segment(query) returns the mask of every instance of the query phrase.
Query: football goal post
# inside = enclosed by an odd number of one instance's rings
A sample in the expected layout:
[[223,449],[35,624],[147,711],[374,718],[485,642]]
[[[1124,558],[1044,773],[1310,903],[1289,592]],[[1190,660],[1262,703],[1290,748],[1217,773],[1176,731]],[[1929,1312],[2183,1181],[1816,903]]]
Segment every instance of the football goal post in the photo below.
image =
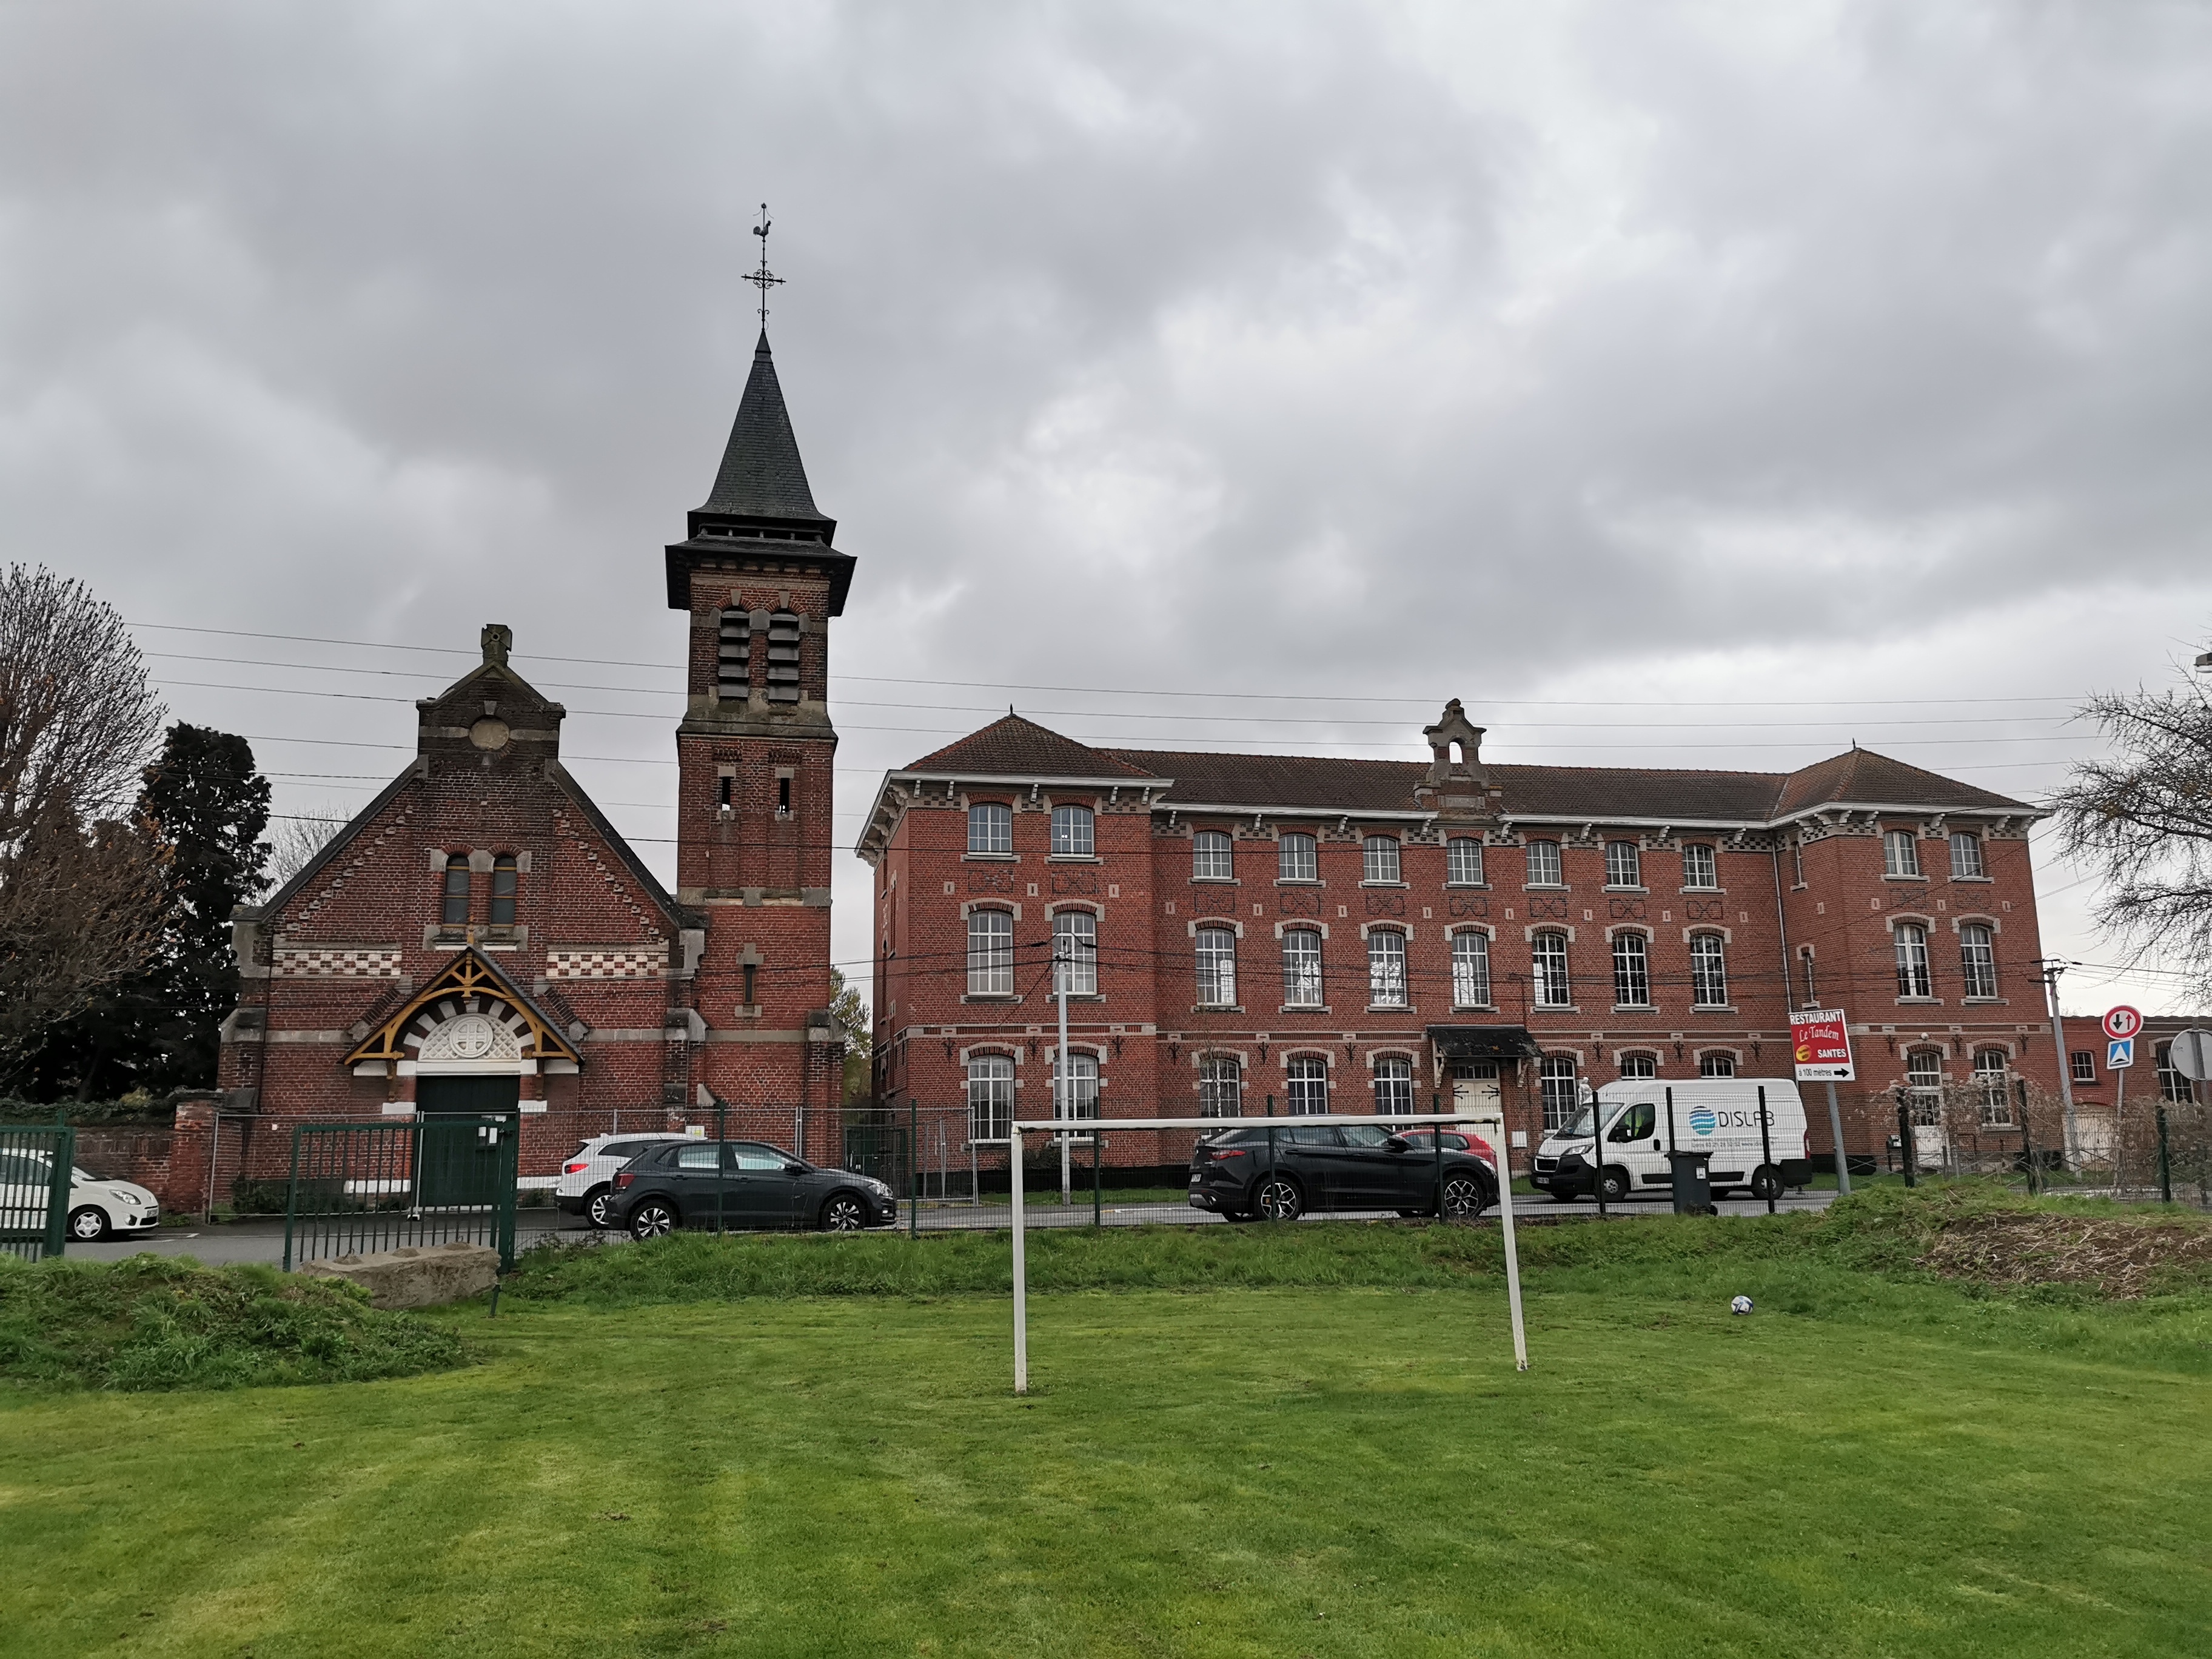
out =
[[[1280,1118],[1158,1117],[1016,1120],[1011,1125],[1010,1152],[1014,1393],[1028,1392],[1029,1373],[1024,1162],[1027,1135],[1041,1135],[1086,1143],[1096,1135],[1159,1130],[1195,1131],[1203,1136],[1232,1129],[1265,1129],[1272,1150],[1275,1133],[1305,1126],[1358,1124],[1378,1127],[1378,1119],[1372,1115],[1318,1114]],[[1425,1126],[1434,1131],[1438,1215],[1442,1216],[1443,1152],[1441,1130],[1448,1126],[1472,1129],[1491,1145],[1505,1261],[1512,1342],[1517,1370],[1527,1371],[1528,1365],[1516,1246],[1509,1155],[1501,1150],[1510,1144],[1502,1118],[1494,1111],[1487,1116],[1460,1113],[1395,1115],[1379,1126],[1401,1130]]]

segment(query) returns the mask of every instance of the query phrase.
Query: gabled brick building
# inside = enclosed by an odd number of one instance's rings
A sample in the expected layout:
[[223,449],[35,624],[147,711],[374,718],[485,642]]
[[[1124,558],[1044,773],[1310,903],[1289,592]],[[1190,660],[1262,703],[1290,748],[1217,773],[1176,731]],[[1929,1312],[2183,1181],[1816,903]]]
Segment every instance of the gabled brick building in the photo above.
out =
[[763,334],[713,489],[664,556],[666,604],[689,615],[687,706],[675,738],[679,773],[678,891],[666,890],[561,763],[562,706],[542,696],[508,664],[509,631],[485,627],[483,663],[438,696],[419,702],[416,758],[277,894],[235,917],[242,1000],[222,1030],[226,1103],[261,1120],[514,1109],[523,1116],[525,1172],[541,1173],[584,1135],[620,1127],[660,1127],[714,1096],[751,1115],[754,1133],[786,1125],[805,1156],[834,1155],[843,1039],[829,1012],[831,790],[836,736],[827,711],[827,622],[842,611],[855,561],[833,547],[835,524],[815,508]]
[[[1572,1102],[1577,1080],[1790,1075],[1790,1008],[1843,1006],[1856,1033],[1861,1081],[1845,1091],[1845,1142],[1856,1153],[1881,1146],[1893,1086],[1932,1070],[1956,1080],[1999,1073],[2057,1086],[2027,838],[2036,808],[1857,749],[1791,774],[1490,765],[1456,701],[1426,732],[1430,763],[1090,748],[1013,715],[885,776],[860,850],[875,868],[878,1088],[894,1105],[965,1106],[970,1138],[987,1141],[1006,1115],[1050,1115],[1056,1034],[1050,941],[1073,951],[1069,1079],[1079,1103],[1107,1116],[1411,1109],[1494,1099],[1528,1144]],[[1168,1161],[1175,1149],[1124,1134],[1109,1158],[1136,1165]],[[1830,1151],[1824,1110],[1814,1110],[1816,1149]]]

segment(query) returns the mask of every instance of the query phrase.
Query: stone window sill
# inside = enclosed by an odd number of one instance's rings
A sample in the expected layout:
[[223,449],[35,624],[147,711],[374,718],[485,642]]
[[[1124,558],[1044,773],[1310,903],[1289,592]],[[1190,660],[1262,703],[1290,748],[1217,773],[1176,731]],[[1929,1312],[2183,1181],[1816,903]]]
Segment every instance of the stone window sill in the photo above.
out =
[[964,1004],[989,1004],[1016,1005],[1024,1000],[1018,994],[966,994],[960,1000]]
[[1736,1014],[1741,1012],[1736,1006],[1724,1004],[1717,1005],[1692,1004],[1692,1012],[1701,1014],[1712,1013]]
[[1239,1005],[1199,1004],[1192,1006],[1191,1011],[1192,1014],[1232,1013],[1242,1013],[1246,1011]]
[[1491,891],[1491,884],[1486,882],[1464,882],[1447,881],[1444,884],[1448,890],[1476,891]]
[[1453,1004],[1454,1012],[1479,1012],[1494,1013],[1498,1012],[1495,1005],[1491,1003],[1478,1003],[1474,1004]]
[[1009,863],[1018,863],[1021,856],[1016,853],[988,853],[970,851],[963,855],[962,862]]
[[1097,854],[1054,854],[1047,855],[1046,862],[1058,864],[1097,864],[1103,861]]
[[1326,1015],[1333,1013],[1333,1008],[1328,1005],[1286,1004],[1279,1007],[1278,1013],[1282,1014],[1310,1014]]
[[1241,879],[1229,877],[1206,877],[1194,876],[1188,878],[1192,885],[1229,886],[1242,886]]
[[1357,884],[1364,889],[1407,889],[1411,884],[1403,880],[1363,880]]

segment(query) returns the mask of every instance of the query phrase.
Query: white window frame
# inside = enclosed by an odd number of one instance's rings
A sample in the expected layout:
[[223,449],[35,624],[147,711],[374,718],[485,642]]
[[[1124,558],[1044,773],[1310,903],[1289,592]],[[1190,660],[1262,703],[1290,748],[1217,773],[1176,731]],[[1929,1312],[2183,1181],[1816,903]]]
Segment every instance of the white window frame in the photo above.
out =
[[1060,993],[1061,979],[1065,977],[1069,997],[1098,995],[1097,917],[1087,909],[1069,908],[1055,911],[1052,917],[1054,972],[1053,985],[1054,996]]
[[[1905,1059],[1905,1091],[1913,1125],[1925,1128],[1942,1126],[1942,1054],[1940,1049],[1922,1047],[1907,1052]],[[1929,1064],[1924,1068],[1915,1070],[1915,1061],[1925,1060]]]
[[1367,944],[1370,973],[1370,1006],[1376,1008],[1404,1008],[1410,1006],[1407,974],[1407,936],[1392,929],[1376,928],[1368,934]]
[[[1953,831],[1949,837],[1951,870],[1953,879],[1978,880],[1987,878],[1985,853],[1981,835],[1972,831]],[[1968,855],[1962,860],[1960,854],[1963,849]]]
[[[968,814],[968,852],[969,855],[1003,856],[1012,854],[1012,808],[1002,802],[978,802],[970,804]],[[981,839],[987,843],[1003,839],[1004,845],[978,845],[978,828],[986,830]],[[993,830],[1003,830],[1003,836],[992,833]]]
[[[1979,1123],[1986,1128],[2011,1127],[2014,1120],[2010,1082],[2010,1056],[2002,1048],[1985,1047],[1974,1050],[1971,1057],[1973,1080],[1978,1087]],[[1985,1063],[1994,1059],[1994,1067]]]
[[1658,1063],[1656,1056],[1647,1052],[1620,1054],[1619,1060],[1620,1075],[1625,1079],[1656,1079]]
[[1903,1000],[1932,1000],[1933,993],[1926,926],[1917,921],[1899,921],[1893,927],[1899,999]]
[[1716,890],[1718,887],[1717,848],[1711,843],[1694,842],[1686,844],[1683,848],[1684,869],[1684,884],[1686,890]]
[[1284,832],[1279,838],[1278,881],[1314,882],[1319,880],[1316,837],[1305,832]]
[[1243,1068],[1241,1058],[1233,1054],[1206,1054],[1200,1056],[1199,1066],[1200,1116],[1212,1118],[1235,1118],[1243,1116]]
[[1377,1056],[1373,1062],[1374,1109],[1377,1116],[1391,1121],[1410,1115],[1414,1109],[1413,1062],[1401,1054]]
[[[1567,935],[1562,929],[1535,930],[1530,939],[1534,998],[1535,1006],[1549,1009],[1572,1007],[1572,990]],[[1556,951],[1548,948],[1547,941],[1556,944]]]
[[1002,1143],[1010,1139],[1014,1109],[1014,1060],[1003,1054],[978,1054],[969,1057],[966,1063],[969,1142],[973,1144]]
[[1692,934],[1689,942],[1693,1006],[1699,1008],[1717,1008],[1728,1006],[1728,994],[1725,939],[1719,933],[1705,932]]
[[968,919],[968,994],[972,997],[1011,997],[1015,994],[1013,932],[1015,918],[1007,911],[994,908],[980,908],[971,912]]
[[[1325,1006],[1322,933],[1316,927],[1286,927],[1283,934],[1284,1005],[1287,1007],[1317,1008]],[[1304,951],[1300,950],[1295,961],[1293,940],[1310,943],[1310,979]],[[1310,988],[1310,996],[1300,994]]]
[[1285,1061],[1286,1084],[1285,1103],[1287,1115],[1293,1116],[1326,1114],[1329,1109],[1329,1088],[1328,1066],[1326,1059],[1314,1055],[1293,1055]]
[[1363,884],[1402,884],[1402,860],[1401,845],[1397,837],[1385,835],[1370,835],[1362,838]]
[[1064,1057],[1068,1117],[1074,1119],[1096,1119],[1100,1116],[1101,1064],[1097,1053],[1071,1047],[1064,1056],[1054,1053],[1053,1115],[1060,1115],[1059,1096],[1061,1062]]
[[1573,1054],[1547,1054],[1539,1061],[1540,1096],[1545,1131],[1548,1134],[1563,1129],[1580,1107],[1577,1060]]
[[1560,844],[1557,840],[1536,839],[1524,844],[1525,872],[1525,887],[1564,887],[1564,864]]
[[1451,936],[1453,1004],[1459,1007],[1486,1007],[1492,1006],[1492,986],[1488,935],[1478,928],[1464,928]]
[[1640,889],[1643,885],[1641,866],[1641,849],[1634,841],[1616,839],[1607,842],[1605,850],[1606,867],[1606,885],[1610,888]]
[[1632,930],[1624,930],[1613,936],[1611,945],[1616,1008],[1645,1008],[1651,1007],[1650,941],[1644,934]]
[[1994,943],[1996,930],[1988,923],[1970,921],[1958,925],[1964,997],[1994,1000],[1998,996],[1996,963]]
[[1731,1051],[1715,1050],[1701,1053],[1698,1057],[1699,1076],[1703,1078],[1733,1078],[1737,1075],[1738,1057]]
[[1485,884],[1483,844],[1479,838],[1472,836],[1453,836],[1447,840],[1447,885],[1479,886]]
[[1196,970],[1196,1003],[1201,1007],[1224,1007],[1237,1006],[1236,931],[1229,927],[1205,927],[1194,929],[1194,954]]
[[1922,876],[1918,858],[1917,831],[1890,830],[1884,832],[1883,840],[1884,874],[1886,878],[1916,878]]
[[1229,834],[1218,830],[1200,830],[1194,833],[1192,876],[1194,881],[1226,881],[1233,879],[1233,841]]
[[1078,804],[1055,805],[1052,810],[1051,835],[1052,856],[1066,858],[1088,858],[1096,856],[1095,814],[1091,807]]

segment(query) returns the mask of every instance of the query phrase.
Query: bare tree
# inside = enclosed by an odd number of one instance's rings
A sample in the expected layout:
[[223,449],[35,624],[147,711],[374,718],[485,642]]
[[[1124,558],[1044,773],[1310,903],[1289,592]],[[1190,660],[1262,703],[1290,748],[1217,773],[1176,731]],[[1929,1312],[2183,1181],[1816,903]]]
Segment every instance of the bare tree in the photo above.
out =
[[2106,884],[2094,909],[2097,919],[2136,960],[2157,958],[2193,976],[2197,994],[2212,996],[2212,701],[2200,684],[2175,690],[2106,695],[2092,699],[2080,712],[2104,730],[2116,750],[2111,758],[2079,763],[2053,802],[2066,855],[2100,872]]
[[305,813],[273,817],[269,836],[271,850],[266,870],[265,896],[283,888],[312,861],[349,821],[338,810],[325,805],[310,809]]
[[166,713],[149,689],[142,659],[119,616],[80,585],[42,568],[12,565],[0,577],[0,1069],[6,1069],[52,1024],[84,1011],[98,990],[139,968],[158,935],[163,915],[162,852],[155,834],[131,811],[143,768],[151,761]]

